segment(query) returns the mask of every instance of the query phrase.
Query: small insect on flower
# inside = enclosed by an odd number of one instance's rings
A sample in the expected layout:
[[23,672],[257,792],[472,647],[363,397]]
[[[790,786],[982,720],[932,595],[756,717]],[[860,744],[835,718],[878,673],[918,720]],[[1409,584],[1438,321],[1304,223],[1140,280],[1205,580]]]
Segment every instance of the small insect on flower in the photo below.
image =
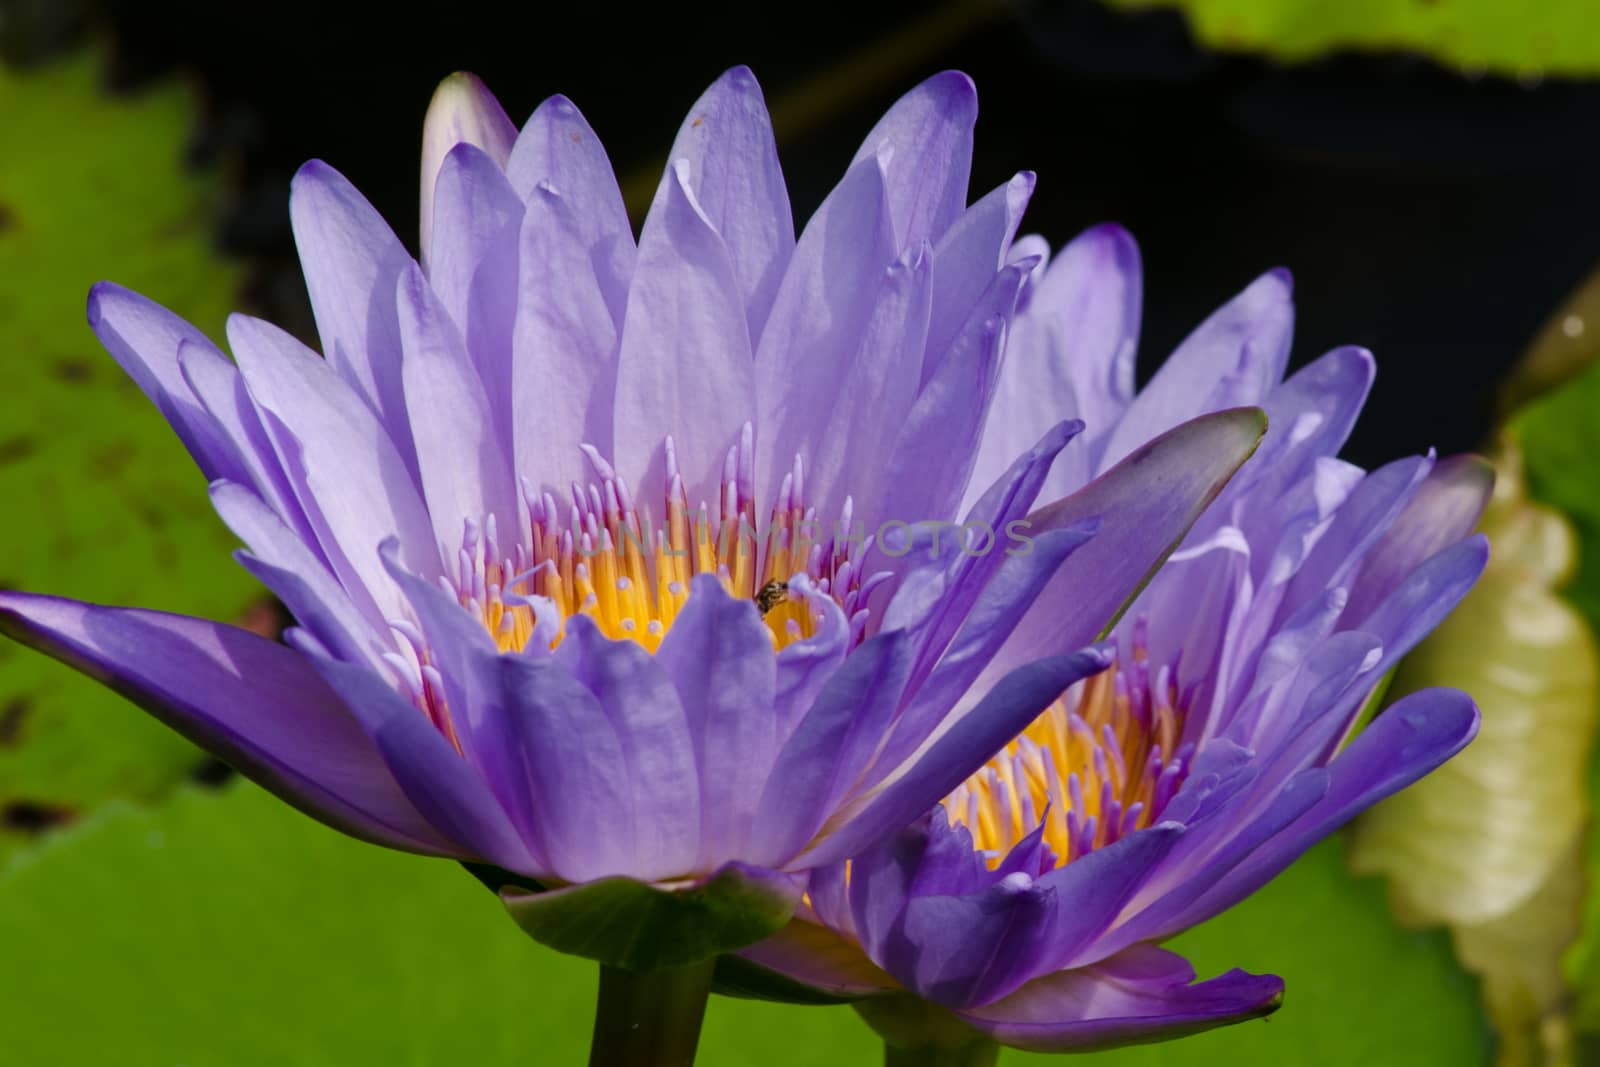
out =
[[763,585],[754,598],[756,603],[763,615],[770,613],[775,607],[787,600],[788,583],[781,580],[774,579]]

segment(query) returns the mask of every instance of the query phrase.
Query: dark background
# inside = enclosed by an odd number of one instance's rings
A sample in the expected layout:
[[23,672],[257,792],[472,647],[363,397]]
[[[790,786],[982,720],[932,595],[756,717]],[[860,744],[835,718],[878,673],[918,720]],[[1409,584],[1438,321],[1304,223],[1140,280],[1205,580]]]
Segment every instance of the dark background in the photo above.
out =
[[1196,323],[1264,268],[1286,264],[1297,277],[1297,364],[1339,343],[1361,343],[1378,354],[1380,379],[1347,455],[1366,465],[1432,446],[1451,452],[1484,444],[1499,382],[1540,326],[1600,256],[1600,85],[1466,76],[1410,55],[1339,55],[1298,67],[1198,50],[1175,12],[1123,15],[1089,0],[1025,3],[813,3],[788,5],[487,5],[456,3],[364,9],[305,0],[265,3],[1,1],[0,49],[10,62],[41,62],[88,37],[109,48],[113,90],[179,72],[198,80],[205,108],[190,151],[194,164],[223,166],[231,192],[215,223],[219,245],[255,265],[245,304],[308,335],[311,328],[286,217],[288,179],[303,160],[318,155],[346,173],[414,247],[421,120],[434,84],[457,68],[481,74],[517,122],[553,91],[572,97],[607,144],[625,188],[651,189],[680,118],[708,82],[735,62],[753,66],[773,109],[794,209],[802,221],[826,192],[879,112],[924,75],[956,66],[976,79],[981,103],[972,197],[1026,168],[1041,179],[1023,228],[1060,243],[1095,221],[1119,220],[1140,239],[1146,270],[1142,376]]

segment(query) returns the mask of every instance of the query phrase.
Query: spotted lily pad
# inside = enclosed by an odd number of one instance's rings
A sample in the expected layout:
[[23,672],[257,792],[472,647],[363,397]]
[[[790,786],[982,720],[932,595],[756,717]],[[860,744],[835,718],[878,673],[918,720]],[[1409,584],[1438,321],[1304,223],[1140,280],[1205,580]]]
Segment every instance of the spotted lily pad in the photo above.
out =
[[[203,479],[159,414],[100,347],[84,321],[89,285],[104,277],[140,289],[216,334],[233,300],[241,272],[212,253],[209,230],[216,179],[187,173],[182,162],[186,131],[194,113],[192,93],[174,84],[128,99],[106,97],[96,85],[96,63],[86,56],[42,71],[0,71],[0,159],[0,350],[6,361],[5,389],[0,392],[0,495],[9,513],[0,527],[0,586],[240,620],[259,593],[229,557],[233,542],[210,510]],[[153,798],[200,762],[199,752],[117,696],[22,647],[0,641],[0,859],[34,834],[116,797]]]

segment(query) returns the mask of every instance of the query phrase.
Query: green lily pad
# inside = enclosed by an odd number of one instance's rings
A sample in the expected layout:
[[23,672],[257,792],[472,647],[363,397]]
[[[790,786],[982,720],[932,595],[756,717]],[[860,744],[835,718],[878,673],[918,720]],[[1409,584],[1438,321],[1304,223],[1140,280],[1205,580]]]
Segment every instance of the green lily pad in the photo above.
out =
[[[7,1064],[117,1063],[118,1067],[348,1067],[353,1064],[438,1065],[509,1063],[566,1065],[584,1062],[592,1023],[597,967],[538,945],[516,928],[495,896],[454,864],[396,853],[356,842],[307,819],[247,782],[220,792],[183,789],[156,809],[114,804],[21,857],[0,882],[0,935],[7,977],[0,1015]],[[874,1038],[847,1008],[804,1008],[712,998],[703,1032],[700,1065],[793,1067],[874,1061]]]
[[[1519,412],[1511,427],[1523,449],[1531,495],[1563,511],[1578,534],[1579,567],[1564,595],[1588,618],[1591,627],[1600,627],[1600,470],[1594,463],[1600,443],[1600,363],[1594,363],[1553,392],[1548,393]],[[1591,763],[1589,782],[1590,823],[1582,851],[1586,886],[1582,904],[1581,933],[1567,960],[1566,971],[1575,991],[1571,1017],[1579,1045],[1590,1053],[1582,1062],[1600,1062],[1600,890],[1600,835],[1595,832],[1592,815],[1600,804],[1600,759]]]
[[[0,494],[11,514],[0,527],[0,586],[239,620],[258,594],[256,585],[228,557],[234,543],[210,509],[203,479],[162,417],[101,348],[85,323],[85,298],[91,283],[107,277],[145,292],[218,335],[242,272],[218,259],[209,245],[215,178],[190,175],[182,166],[185,137],[195,110],[191,92],[173,84],[130,99],[105,97],[96,87],[96,63],[88,57],[24,75],[0,68],[0,143],[13,148],[0,153],[0,351],[7,353],[6,387],[0,394]],[[0,641],[0,861],[34,830],[61,823],[113,797],[154,798],[202,759],[188,743],[101,687],[21,647]]]
[[1210,48],[1259,51],[1287,61],[1305,61],[1339,50],[1416,51],[1459,68],[1525,75],[1586,75],[1600,71],[1600,39],[1592,31],[1593,8],[1586,0],[1549,0],[1536,4],[1516,4],[1495,0],[1146,0],[1110,0],[1117,6],[1132,9],[1175,6],[1186,12],[1195,35]]
[[514,920],[530,937],[559,951],[630,970],[647,971],[687,966],[756,942],[781,929],[795,912],[802,891],[798,884],[755,881],[730,865],[703,882],[676,888],[658,886],[623,877],[608,878],[582,885],[538,892],[506,887],[500,894]]
[[1600,695],[1596,643],[1583,616],[1556,594],[1575,566],[1576,537],[1557,511],[1527,499],[1517,449],[1507,446],[1498,457],[1495,496],[1481,523],[1494,551],[1482,578],[1458,609],[1401,664],[1394,688],[1397,695],[1437,685],[1459,686],[1475,696],[1483,715],[1479,736],[1463,752],[1424,780],[1366,813],[1356,824],[1350,860],[1355,870],[1386,875],[1396,911],[1408,923],[1449,926],[1463,965],[1483,976],[1485,1001],[1500,1039],[1500,1064],[1540,1063],[1540,1048],[1553,1052],[1565,1045],[1567,995],[1560,961],[1578,935],[1582,831],[1589,817],[1588,771]]

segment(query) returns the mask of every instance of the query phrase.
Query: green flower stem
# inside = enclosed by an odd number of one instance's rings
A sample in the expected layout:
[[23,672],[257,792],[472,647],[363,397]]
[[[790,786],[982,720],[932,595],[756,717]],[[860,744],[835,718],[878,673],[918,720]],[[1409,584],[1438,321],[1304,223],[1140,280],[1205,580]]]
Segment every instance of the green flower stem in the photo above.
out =
[[682,968],[642,972],[602,965],[589,1067],[689,1067],[693,1064],[715,964],[714,958]]
[[930,1045],[912,1048],[897,1046],[886,1042],[884,1046],[884,1067],[994,1067],[998,1063],[1000,1046],[992,1041],[979,1037],[964,1045]]

